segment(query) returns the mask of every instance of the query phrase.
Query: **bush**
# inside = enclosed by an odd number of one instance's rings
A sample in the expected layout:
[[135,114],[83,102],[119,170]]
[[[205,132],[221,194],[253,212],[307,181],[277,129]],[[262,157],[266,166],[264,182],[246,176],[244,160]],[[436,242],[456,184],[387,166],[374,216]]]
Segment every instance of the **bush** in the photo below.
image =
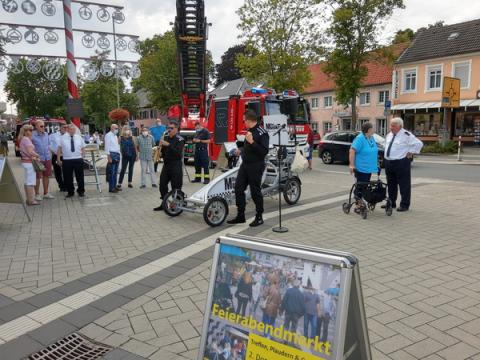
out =
[[447,154],[453,154],[458,152],[458,143],[454,141],[448,141],[444,146],[439,142],[437,142],[425,145],[422,149],[421,153],[426,153]]

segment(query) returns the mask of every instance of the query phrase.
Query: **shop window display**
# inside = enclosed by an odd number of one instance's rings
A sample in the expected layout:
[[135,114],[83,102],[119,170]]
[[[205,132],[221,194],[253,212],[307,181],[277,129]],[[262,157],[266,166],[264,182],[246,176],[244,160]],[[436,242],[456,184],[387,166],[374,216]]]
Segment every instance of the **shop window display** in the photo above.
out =
[[434,113],[432,114],[414,114],[414,134],[417,136],[438,136],[442,121],[442,113]]
[[476,127],[480,126],[480,113],[457,113],[456,118],[455,136],[474,136],[475,130]]

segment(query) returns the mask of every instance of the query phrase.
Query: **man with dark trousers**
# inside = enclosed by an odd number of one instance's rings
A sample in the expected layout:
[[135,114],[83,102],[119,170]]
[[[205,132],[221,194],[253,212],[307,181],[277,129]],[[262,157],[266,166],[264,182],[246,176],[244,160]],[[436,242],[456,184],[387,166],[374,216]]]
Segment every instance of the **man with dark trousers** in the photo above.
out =
[[269,150],[269,136],[266,130],[260,126],[260,120],[254,111],[248,109],[245,113],[245,126],[248,131],[245,136],[244,144],[238,143],[239,149],[236,154],[241,156],[242,160],[237,176],[235,186],[235,191],[237,211],[237,216],[226,223],[231,224],[246,223],[245,215],[246,201],[245,190],[249,185],[252,198],[256,207],[256,215],[254,221],[249,224],[252,228],[264,224],[262,213],[264,212],[263,203],[263,196],[261,192],[261,184],[262,178],[265,168],[265,158]]
[[398,193],[398,189],[400,189],[401,198],[400,205],[397,211],[402,212],[408,211],[410,207],[411,197],[411,163],[414,154],[419,154],[424,144],[412,134],[403,128],[403,120],[400,118],[393,118],[390,123],[390,133],[386,135],[385,148],[385,166],[388,188],[389,198],[392,203],[393,208],[396,208],[396,202]]
[[[178,134],[179,125],[174,121],[170,121],[167,128],[168,135],[165,140],[160,140],[159,144],[162,148],[163,166],[160,177],[160,183],[159,188],[162,201],[169,191],[168,184],[171,183],[172,190],[179,190],[181,191],[183,183],[183,155],[185,143],[184,139]],[[159,211],[163,210],[162,204],[154,209],[154,211]]]
[[198,120],[195,124],[196,133],[193,139],[193,142],[195,145],[194,163],[195,167],[195,179],[191,181],[194,183],[201,182],[202,178],[202,170],[203,168],[204,184],[208,184],[210,182],[209,171],[209,164],[210,164],[208,152],[208,145],[210,141],[211,136],[209,131],[201,126]]

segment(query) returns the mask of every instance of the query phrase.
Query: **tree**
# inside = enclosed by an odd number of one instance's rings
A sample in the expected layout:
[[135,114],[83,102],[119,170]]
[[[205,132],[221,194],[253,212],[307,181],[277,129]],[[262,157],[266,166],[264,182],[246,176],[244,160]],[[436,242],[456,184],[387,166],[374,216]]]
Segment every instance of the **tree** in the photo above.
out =
[[[166,111],[169,107],[180,102],[181,94],[180,78],[177,63],[177,45],[175,35],[173,31],[168,31],[161,35],[154,35],[153,38],[142,41],[139,45],[139,52],[141,56],[139,63],[142,75],[139,79],[133,81],[133,87],[135,91],[142,89],[147,90],[148,98],[152,106],[162,111]],[[206,79],[212,79],[215,77],[215,69],[211,53],[207,50],[206,57]]]
[[[108,116],[109,112],[117,107],[117,102],[116,81],[115,76],[109,77],[99,76],[98,80],[91,82],[82,82],[80,92],[85,112],[85,122],[93,124],[98,128],[105,129],[109,126],[110,120]],[[132,114],[138,113],[138,100],[135,94],[127,91],[123,80],[119,78],[120,103],[120,107],[127,110]],[[104,54],[92,58],[92,63],[100,67],[105,58]]]
[[378,47],[378,34],[385,22],[396,8],[404,8],[403,0],[329,0],[333,6],[332,20],[327,32],[331,37],[334,47],[327,57],[327,64],[324,71],[334,79],[336,87],[336,101],[346,107],[350,105],[352,110],[352,128],[356,128],[357,112],[356,101],[364,80],[368,72],[365,64],[369,58],[369,54]]
[[238,55],[245,54],[246,52],[246,45],[236,45],[231,47],[222,55],[220,64],[215,65],[215,71],[216,77],[215,88],[225,82],[234,80],[238,79],[242,77],[240,70],[237,66],[236,62]]
[[395,34],[395,36],[392,42],[392,44],[408,43],[412,42],[416,34],[412,29],[408,28],[403,30],[398,30]]
[[237,12],[240,18],[240,23],[238,27],[242,33],[240,37],[246,41],[246,54],[238,55],[236,63],[242,75],[252,81],[262,81],[276,90],[295,89],[300,92],[311,82],[311,75],[308,69],[308,65],[317,61],[322,51],[321,46],[323,39],[320,29],[316,23],[319,19],[319,0],[293,0],[289,1],[267,0],[246,0]]
[[[65,70],[61,79],[55,82],[46,79],[42,72],[34,75],[26,70],[26,60],[22,59],[20,60],[25,70],[18,74],[16,74],[9,70],[7,74],[7,80],[4,89],[10,102],[17,104],[17,110],[20,117],[39,116],[49,115],[55,117],[66,117],[66,107],[65,102],[68,96],[66,76]],[[43,68],[46,61],[41,59],[40,63]]]
[[177,67],[177,49],[175,36],[172,30],[160,35],[154,35],[154,37],[140,42],[139,47],[139,52],[141,56],[139,63],[141,71],[141,77],[133,82],[134,90],[145,89],[148,94],[148,98],[152,105],[163,112],[171,106],[180,102],[180,79]]

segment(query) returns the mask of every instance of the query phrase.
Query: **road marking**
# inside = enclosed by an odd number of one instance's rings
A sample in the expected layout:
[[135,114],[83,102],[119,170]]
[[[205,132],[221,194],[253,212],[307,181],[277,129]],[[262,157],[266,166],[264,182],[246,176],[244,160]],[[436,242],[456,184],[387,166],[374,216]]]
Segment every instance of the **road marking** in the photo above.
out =
[[[10,321],[0,326],[0,344],[10,341],[93,302],[139,281],[145,278],[169,267],[195,254],[212,246],[217,238],[228,233],[233,234],[237,234],[249,228],[247,224],[219,231],[188,246],[126,273],[104,282],[86,289],[59,301],[29,313],[16,319]],[[336,203],[345,199],[346,195],[331,198],[289,208],[281,212],[286,215],[307,210],[318,207]],[[274,218],[278,215],[275,210],[264,215],[265,220]]]

